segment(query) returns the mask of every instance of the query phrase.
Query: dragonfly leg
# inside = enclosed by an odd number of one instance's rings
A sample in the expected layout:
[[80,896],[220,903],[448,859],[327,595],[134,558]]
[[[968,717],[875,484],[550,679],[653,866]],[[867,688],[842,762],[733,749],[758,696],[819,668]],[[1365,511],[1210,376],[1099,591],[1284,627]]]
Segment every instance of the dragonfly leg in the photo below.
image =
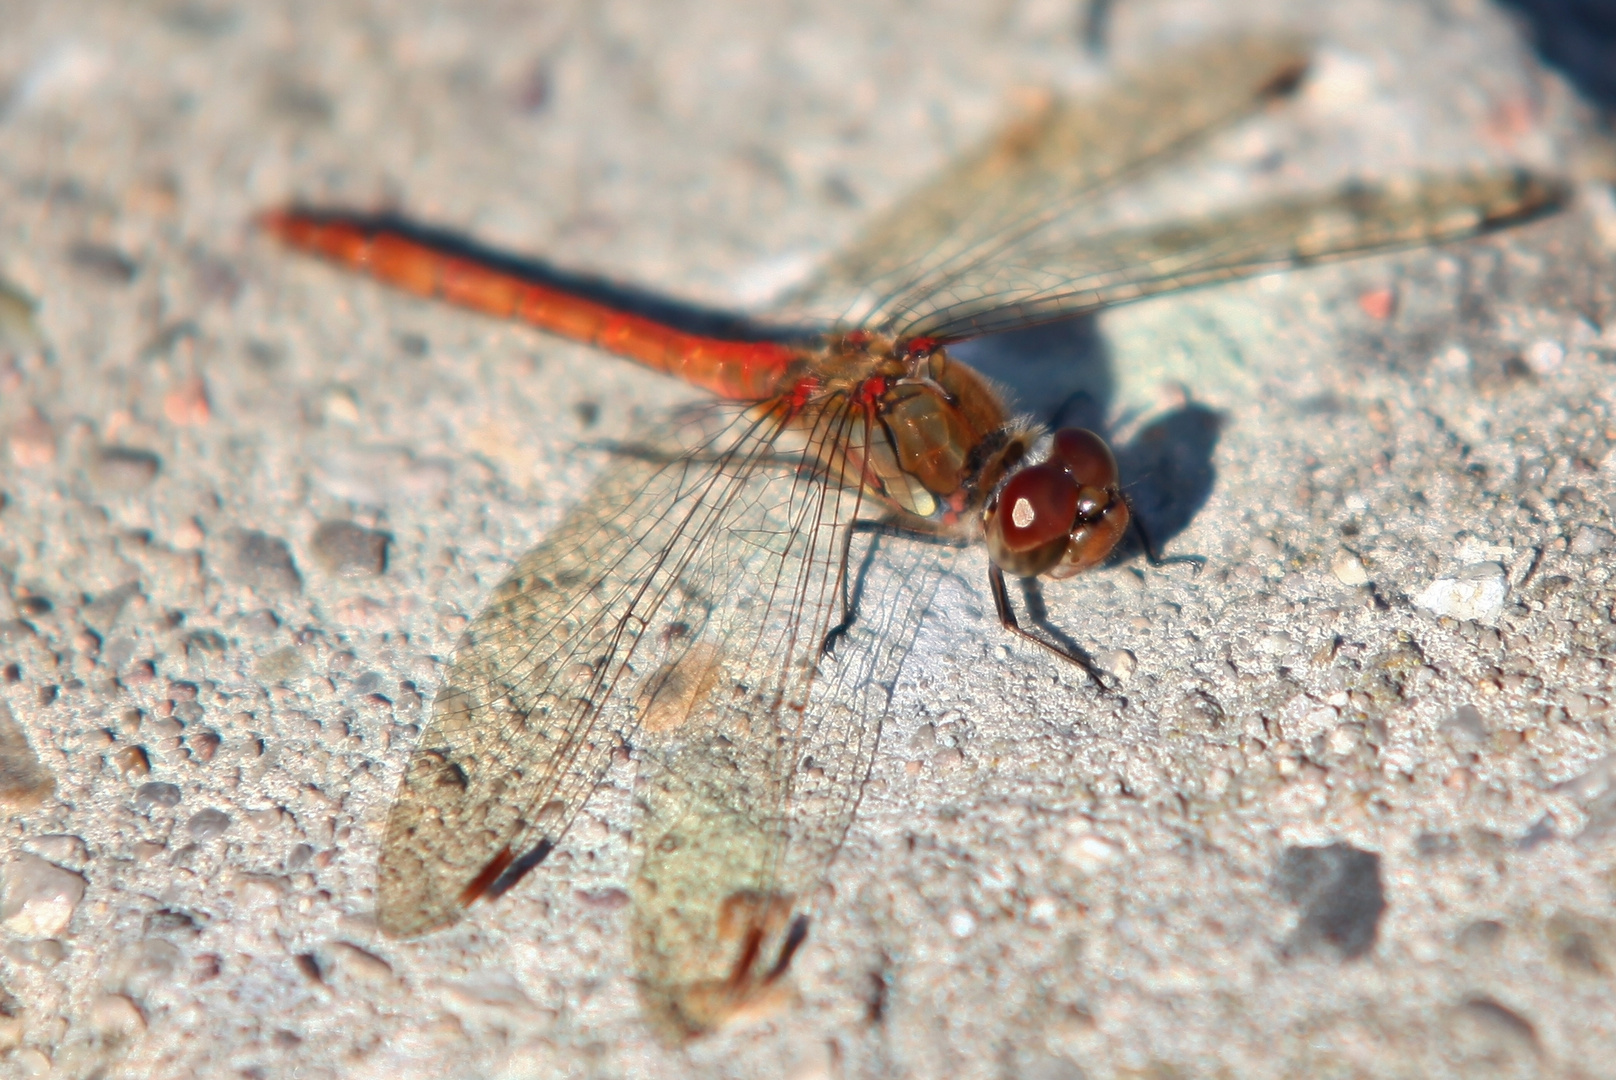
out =
[[1206,561],[1206,557],[1199,555],[1183,555],[1163,556],[1130,500],[1129,505],[1129,515],[1130,525],[1142,549],[1149,564],[1156,567],[1179,564],[1188,564],[1195,567],[1195,572],[1199,573]]
[[851,629],[857,618],[857,606],[874,553],[874,542],[861,561],[856,578],[848,572],[851,564],[853,536],[860,532],[880,533],[891,528],[885,521],[856,519],[844,530],[838,577],[840,586],[842,612],[840,621],[827,632],[821,647],[822,654],[830,654],[836,645]]
[[1001,625],[1007,630],[1039,645],[1082,669],[1100,690],[1109,690],[1104,674],[1085,650],[1049,621],[1035,580],[1022,578],[1023,595],[1028,607],[1029,620],[1044,634],[1035,633],[1021,626],[1013,610],[1003,572],[998,566],[990,563],[989,572],[990,586]]

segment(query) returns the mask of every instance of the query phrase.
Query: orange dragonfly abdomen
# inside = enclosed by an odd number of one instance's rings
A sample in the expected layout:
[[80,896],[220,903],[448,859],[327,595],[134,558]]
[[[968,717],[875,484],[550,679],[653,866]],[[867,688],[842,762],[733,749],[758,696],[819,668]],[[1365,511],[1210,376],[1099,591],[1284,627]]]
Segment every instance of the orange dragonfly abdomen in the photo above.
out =
[[259,219],[261,227],[290,246],[332,259],[417,295],[441,299],[500,318],[514,318],[554,334],[591,345],[681,379],[729,400],[760,400],[774,396],[786,387],[788,373],[804,352],[776,342],[735,340],[692,333],[558,286],[537,282],[466,257],[457,256],[397,231],[365,224],[361,219],[285,210],[266,213]]

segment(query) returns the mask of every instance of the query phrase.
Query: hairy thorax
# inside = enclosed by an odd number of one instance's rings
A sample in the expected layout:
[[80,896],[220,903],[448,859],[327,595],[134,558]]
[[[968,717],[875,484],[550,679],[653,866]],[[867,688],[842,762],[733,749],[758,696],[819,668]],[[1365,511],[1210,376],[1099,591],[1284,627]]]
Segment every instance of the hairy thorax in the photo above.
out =
[[928,339],[895,340],[858,332],[829,338],[792,376],[791,390],[770,406],[787,413],[777,447],[784,453],[798,454],[833,481],[879,501],[880,508],[869,516],[886,516],[917,531],[968,536],[1000,480],[1025,459],[1039,431],[1024,419],[1011,417],[991,382]]

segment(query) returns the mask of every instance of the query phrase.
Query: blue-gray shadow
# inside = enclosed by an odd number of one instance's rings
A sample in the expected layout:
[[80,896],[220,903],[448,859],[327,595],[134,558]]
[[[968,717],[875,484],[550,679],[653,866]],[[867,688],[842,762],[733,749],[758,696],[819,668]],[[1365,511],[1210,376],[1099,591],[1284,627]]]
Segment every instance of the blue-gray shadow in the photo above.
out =
[[[1159,550],[1185,529],[1208,500],[1216,479],[1213,456],[1223,423],[1219,412],[1193,401],[1151,420],[1124,443],[1115,443],[1111,426],[1116,397],[1115,360],[1094,316],[1081,316],[1041,326],[998,334],[951,346],[952,353],[993,380],[1006,394],[1013,407],[1030,413],[1038,422],[1050,427],[1088,427],[1112,442],[1124,488],[1141,526]],[[1139,537],[1130,534],[1118,550],[1119,559],[1141,554]]]

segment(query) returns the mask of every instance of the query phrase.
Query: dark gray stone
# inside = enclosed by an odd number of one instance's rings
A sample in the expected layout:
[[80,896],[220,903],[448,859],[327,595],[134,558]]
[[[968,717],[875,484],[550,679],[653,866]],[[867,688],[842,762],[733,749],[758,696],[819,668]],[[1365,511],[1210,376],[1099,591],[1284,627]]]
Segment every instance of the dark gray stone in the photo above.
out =
[[191,835],[197,842],[205,842],[223,835],[230,828],[231,821],[230,816],[219,810],[210,808],[199,811],[190,818],[187,827]]
[[301,588],[301,578],[293,561],[289,547],[284,540],[256,530],[234,530],[229,537],[230,548],[225,563],[225,572],[228,578],[257,592],[294,593]]
[[348,521],[335,520],[321,523],[311,537],[310,546],[317,561],[328,572],[347,577],[377,576],[385,571],[388,534],[368,529]]
[[1301,907],[1301,917],[1286,946],[1286,952],[1305,953],[1327,946],[1346,960],[1361,956],[1372,949],[1386,904],[1380,873],[1380,856],[1340,843],[1322,847],[1289,847],[1283,855],[1276,876],[1277,889],[1286,900]]
[[180,789],[174,784],[153,781],[144,784],[138,789],[135,801],[139,809],[150,809],[155,807],[170,808],[177,806],[181,801],[182,795]]

